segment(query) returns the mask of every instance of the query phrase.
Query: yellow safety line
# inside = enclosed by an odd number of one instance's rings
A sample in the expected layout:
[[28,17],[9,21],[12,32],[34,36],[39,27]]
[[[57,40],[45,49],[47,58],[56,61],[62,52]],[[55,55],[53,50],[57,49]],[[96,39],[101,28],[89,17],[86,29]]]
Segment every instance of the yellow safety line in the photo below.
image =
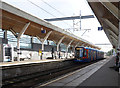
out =
[[74,74],[82,70],[83,69],[87,68],[89,65],[87,66],[86,67],[73,72],[72,73],[68,73],[68,74],[64,76],[54,80],[44,84],[40,85],[40,87],[42,87],[52,83],[62,79]]
[[[42,87],[50,84],[57,81],[67,77],[76,73],[82,70],[83,69],[84,69],[90,66],[89,64],[88,66],[87,66],[83,68],[78,70],[71,73],[68,73],[68,74],[64,76],[54,80],[44,84],[43,84],[38,87]],[[92,65],[96,64],[95,62],[94,64],[90,64]],[[103,59],[102,61],[104,61]],[[106,62],[108,62],[107,60]],[[100,63],[100,62],[99,61],[99,63]]]

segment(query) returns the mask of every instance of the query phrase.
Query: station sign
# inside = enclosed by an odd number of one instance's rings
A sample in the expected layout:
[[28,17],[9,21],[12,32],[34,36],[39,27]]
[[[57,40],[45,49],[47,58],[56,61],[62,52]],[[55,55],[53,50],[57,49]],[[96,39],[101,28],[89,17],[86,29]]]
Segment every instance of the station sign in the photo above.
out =
[[99,31],[103,30],[103,27],[98,27],[98,31]]

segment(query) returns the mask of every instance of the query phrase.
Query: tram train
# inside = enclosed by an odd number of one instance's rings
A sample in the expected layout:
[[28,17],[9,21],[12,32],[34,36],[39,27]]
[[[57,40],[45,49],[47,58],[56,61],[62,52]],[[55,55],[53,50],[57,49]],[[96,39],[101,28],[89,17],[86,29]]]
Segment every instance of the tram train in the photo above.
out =
[[75,57],[74,61],[77,62],[89,62],[100,59],[104,58],[104,52],[101,51],[96,49],[85,47],[76,47],[75,50]]

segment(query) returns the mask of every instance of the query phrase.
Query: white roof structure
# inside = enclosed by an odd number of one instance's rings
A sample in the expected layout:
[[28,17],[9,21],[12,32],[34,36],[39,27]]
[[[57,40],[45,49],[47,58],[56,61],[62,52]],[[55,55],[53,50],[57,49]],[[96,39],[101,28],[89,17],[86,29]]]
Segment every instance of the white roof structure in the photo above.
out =
[[[71,45],[76,46],[78,43],[78,47],[79,46],[84,44],[84,46],[88,46],[92,48],[100,49],[100,48],[91,43],[86,40],[83,39],[68,32],[67,32],[60,28],[44,20],[41,20],[41,19],[31,15],[19,9],[8,4],[4,2],[2,2],[2,7],[0,7],[0,11],[2,11],[2,14],[0,14],[0,20],[2,20],[2,26],[0,26],[1,29],[10,30],[12,29],[15,33],[20,33],[22,29],[25,25],[25,24],[30,22],[30,24],[28,28],[27,29],[24,34],[31,36],[35,36],[35,37],[37,36],[42,39],[43,38],[47,35],[46,34],[50,32],[51,30],[52,32],[48,38],[48,40],[51,40],[57,43],[64,35],[65,37],[62,42],[63,43],[67,45],[69,44],[72,39],[74,41],[71,44]],[[45,29],[46,31],[46,33],[41,33],[41,29]]]
[[119,48],[120,50],[120,23],[119,25],[120,17],[119,19],[120,13],[120,6],[119,2],[120,4],[119,0],[88,0],[88,2],[89,4],[96,16],[103,28],[105,33],[106,33],[107,36],[113,47],[113,48],[117,48],[115,49]]

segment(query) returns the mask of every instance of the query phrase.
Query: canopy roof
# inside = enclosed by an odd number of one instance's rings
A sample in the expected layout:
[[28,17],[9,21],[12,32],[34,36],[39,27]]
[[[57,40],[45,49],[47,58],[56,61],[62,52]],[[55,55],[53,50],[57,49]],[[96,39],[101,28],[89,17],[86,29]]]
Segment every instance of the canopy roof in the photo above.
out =
[[[33,36],[39,36],[40,39],[44,38],[49,31],[53,31],[52,32],[48,38],[48,40],[51,40],[57,43],[64,35],[65,37],[62,42],[63,43],[67,45],[69,44],[71,40],[73,40],[72,44],[70,44],[75,46],[76,44],[80,45],[84,44],[84,46],[88,46],[92,48],[100,49],[100,48],[85,40],[68,32],[67,32],[60,28],[51,24],[44,20],[41,20],[41,19],[31,15],[19,9],[8,4],[4,2],[2,2],[2,7],[0,7],[0,11],[2,11],[2,14],[0,14],[0,20],[2,20],[2,28],[0,25],[0,28],[7,30],[13,29],[11,30],[15,31],[13,32],[20,33],[22,29],[25,25],[26,23],[30,22],[30,26],[27,29],[24,34],[26,35]],[[41,33],[41,30],[42,28],[46,30],[46,33]]]
[[88,0],[88,2],[94,13],[102,26],[104,30],[104,31],[106,34],[113,47],[113,48],[117,48],[118,47],[118,43],[119,29],[119,14],[120,16],[119,12],[120,12],[118,9],[119,7],[119,3],[118,1],[120,0]]

